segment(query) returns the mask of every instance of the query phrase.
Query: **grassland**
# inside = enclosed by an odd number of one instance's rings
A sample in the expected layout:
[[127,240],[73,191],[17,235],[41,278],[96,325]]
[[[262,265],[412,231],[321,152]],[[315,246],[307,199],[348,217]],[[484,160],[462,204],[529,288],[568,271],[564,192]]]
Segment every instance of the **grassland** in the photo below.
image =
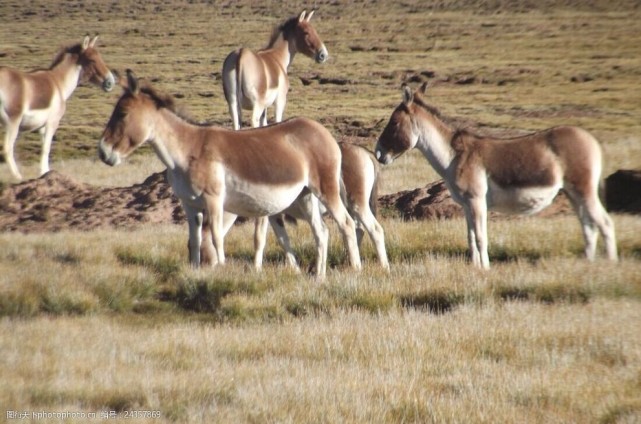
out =
[[[141,410],[160,411],[160,418],[126,420],[133,422],[209,422],[568,423],[629,423],[641,421],[641,223],[637,216],[615,215],[621,262],[583,261],[581,232],[574,216],[491,221],[490,227],[491,272],[478,272],[467,264],[463,221],[405,222],[393,217],[382,218],[392,269],[389,275],[378,268],[371,243],[364,244],[365,268],[359,275],[348,270],[335,228],[331,228],[330,268],[326,282],[294,274],[283,266],[283,256],[270,237],[264,273],[251,270],[251,226],[236,226],[225,242],[231,262],[222,269],[193,271],[186,263],[186,228],[179,226],[142,227],[132,232],[102,230],[90,233],[0,234],[0,420],[10,421],[3,410],[100,412]],[[478,2],[471,0],[434,3],[322,1],[314,21],[333,58],[322,68],[299,56],[290,69],[292,86],[286,116],[305,115],[321,120],[340,138],[355,137],[371,146],[400,97],[401,80],[432,80],[433,103],[447,114],[480,123],[485,130],[537,129],[563,123],[585,126],[603,142],[606,175],[618,168],[641,168],[641,99],[638,20],[640,12],[635,2],[541,3],[531,9],[509,2]],[[3,2],[0,6],[0,63],[28,69],[47,66],[58,47],[98,31],[104,60],[119,71],[130,68],[180,99],[196,119],[229,126],[219,75],[224,55],[240,45],[263,47],[274,24],[308,6],[297,2],[230,2],[226,4],[160,0],[152,2]],[[103,166],[95,159],[95,146],[118,94],[81,86],[71,100],[52,152],[52,167],[83,182],[107,186],[132,184],[162,167],[145,148],[117,170]],[[412,153],[384,170],[384,193],[416,187],[436,178],[425,162]],[[22,134],[17,155],[27,177],[37,176],[38,137]],[[312,236],[301,224],[290,231],[304,267],[313,262]],[[303,85],[298,76],[318,76],[334,83]],[[0,163],[0,182],[12,184],[6,166]]]

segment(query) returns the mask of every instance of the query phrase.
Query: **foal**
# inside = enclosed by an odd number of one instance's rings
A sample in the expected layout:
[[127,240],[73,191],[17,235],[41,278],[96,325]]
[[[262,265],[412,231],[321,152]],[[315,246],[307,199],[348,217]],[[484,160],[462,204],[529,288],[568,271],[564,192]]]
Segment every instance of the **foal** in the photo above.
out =
[[521,137],[509,139],[499,139],[478,136],[466,131],[457,131],[444,122],[435,108],[426,103],[424,97],[427,85],[413,93],[408,86],[403,85],[403,100],[393,113],[376,146],[376,156],[381,163],[388,164],[409,149],[418,148],[432,166],[444,179],[453,199],[463,206],[468,228],[468,241],[473,265],[489,269],[487,226],[487,209],[510,213],[533,214],[550,205],[560,188],[566,192],[581,222],[585,243],[585,254],[589,260],[594,260],[598,229],[604,240],[608,259],[617,260],[614,224],[599,200],[598,192],[602,163],[601,151],[597,139],[581,128],[565,126],[552,128]]
[[286,209],[305,191],[309,191],[309,212],[313,214],[312,228],[317,240],[317,276],[324,276],[327,257],[327,237],[323,238],[322,220],[318,203],[319,199],[337,222],[344,239],[352,267],[360,269],[361,265],[356,238],[355,225],[340,198],[340,172],[341,154],[338,145],[327,129],[317,122],[302,117],[267,127],[238,131],[190,123],[176,114],[172,98],[160,95],[150,87],[141,87],[133,74],[128,70],[128,86],[118,102],[99,142],[98,153],[102,161],[114,166],[144,142],[149,142],[162,162],[167,166],[167,176],[176,196],[180,199],[188,219],[190,260],[193,266],[200,266],[201,230],[205,214],[211,224],[211,235],[219,265],[225,262],[223,243],[226,222],[225,213],[250,217],[274,215]]
[[91,39],[87,35],[81,43],[65,48],[59,52],[48,70],[35,70],[27,73],[8,67],[0,67],[0,124],[5,127],[4,148],[6,160],[12,173],[17,180],[22,178],[14,158],[14,146],[20,131],[39,131],[43,145],[40,164],[40,175],[49,171],[49,156],[52,140],[66,109],[66,102],[79,84],[88,81],[102,87],[104,91],[110,91],[116,82],[114,76],[105,64],[95,46],[98,36]]
[[274,31],[267,47],[256,52],[246,48],[239,49],[229,54],[224,62],[222,73],[224,93],[233,122],[233,129],[239,129],[242,124],[242,109],[252,110],[251,122],[253,127],[263,126],[267,124],[266,109],[274,103],[275,109],[275,122],[281,122],[286,104],[286,98],[289,87],[287,70],[297,52],[314,59],[317,63],[324,63],[329,57],[327,50],[310,21],[314,13],[313,9],[308,15],[305,10],[297,17],[293,17],[283,23]]

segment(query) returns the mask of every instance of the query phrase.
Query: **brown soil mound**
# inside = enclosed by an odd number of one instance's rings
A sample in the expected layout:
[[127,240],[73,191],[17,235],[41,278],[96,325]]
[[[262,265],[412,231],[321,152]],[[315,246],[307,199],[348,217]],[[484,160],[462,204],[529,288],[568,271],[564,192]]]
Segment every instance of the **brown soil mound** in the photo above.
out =
[[142,223],[184,223],[184,214],[179,202],[173,195],[170,187],[166,181],[164,172],[151,175],[143,183],[121,188],[99,188],[78,182],[55,171],[51,171],[41,177],[15,185],[5,190],[0,198],[0,231],[40,232],[57,231],[65,229],[90,230],[101,227],[131,228]]

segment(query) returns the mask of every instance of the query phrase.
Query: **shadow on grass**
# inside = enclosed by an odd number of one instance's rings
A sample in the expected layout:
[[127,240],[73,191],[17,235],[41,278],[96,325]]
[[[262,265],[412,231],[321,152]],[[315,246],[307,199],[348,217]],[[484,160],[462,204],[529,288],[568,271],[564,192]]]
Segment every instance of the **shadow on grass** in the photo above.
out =
[[503,301],[524,301],[539,302],[545,304],[567,303],[576,304],[587,304],[594,294],[588,288],[582,287],[571,286],[561,283],[554,283],[535,286],[500,286],[495,291],[496,296]]
[[433,291],[429,291],[413,294],[407,294],[399,297],[399,301],[402,307],[409,309],[415,309],[429,312],[438,315],[444,314],[453,311],[458,305],[462,304],[465,300],[464,296],[453,292],[448,292],[440,290]]

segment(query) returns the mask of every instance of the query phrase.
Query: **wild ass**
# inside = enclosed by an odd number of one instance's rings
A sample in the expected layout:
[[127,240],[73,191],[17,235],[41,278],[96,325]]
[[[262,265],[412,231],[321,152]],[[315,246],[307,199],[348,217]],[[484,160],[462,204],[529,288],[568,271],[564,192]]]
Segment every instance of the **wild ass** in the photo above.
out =
[[255,52],[247,48],[241,48],[229,54],[224,62],[222,72],[224,93],[233,122],[233,129],[240,129],[242,122],[242,109],[252,110],[251,122],[254,128],[267,124],[266,109],[274,103],[275,109],[275,122],[282,122],[289,85],[287,71],[296,53],[300,52],[321,64],[329,58],[327,49],[310,23],[314,10],[308,13],[304,10],[299,16],[288,19],[274,31],[266,48]]
[[5,127],[4,146],[5,157],[11,172],[17,180],[22,178],[14,158],[14,146],[20,131],[39,131],[43,145],[40,164],[40,173],[43,174],[49,171],[49,156],[52,140],[66,109],[66,102],[79,84],[88,81],[97,85],[101,85],[104,91],[110,91],[114,86],[115,78],[104,62],[95,46],[98,36],[91,38],[87,35],[82,43],[63,48],[56,56],[49,69],[24,72],[8,67],[0,67],[0,124]]
[[306,190],[315,195],[308,198],[313,230],[317,241],[317,276],[325,275],[327,255],[327,237],[323,238],[323,227],[318,201],[322,202],[337,222],[344,239],[352,267],[360,270],[361,264],[356,240],[355,225],[340,198],[340,149],[328,130],[315,121],[299,118],[262,128],[237,131],[191,123],[176,114],[172,97],[161,95],[150,87],[141,87],[132,72],[128,70],[127,80],[128,86],[116,105],[98,146],[98,154],[102,161],[113,166],[143,143],[149,142],[161,161],[166,165],[168,179],[177,197],[181,200],[189,224],[189,250],[191,265],[200,266],[201,232],[204,215],[210,220],[212,238],[218,264],[225,264],[223,244],[225,220],[225,212],[250,217],[274,215],[286,209]]
[[[367,232],[375,247],[380,265],[385,269],[389,271],[389,263],[386,252],[384,230],[376,218],[378,192],[379,166],[371,153],[361,146],[347,143],[339,143],[342,157],[341,168],[341,195],[350,214],[356,223],[357,242],[360,250],[363,234]],[[308,209],[310,193],[303,193],[284,213],[269,217],[269,221],[276,235],[277,240],[285,252],[287,261],[290,266],[299,271],[298,263],[295,257],[285,225],[285,215],[304,220],[310,223],[313,217]],[[203,225],[201,257],[202,263],[212,263],[215,259],[215,254],[209,230],[209,221],[205,219]],[[263,254],[266,240],[266,228],[262,222],[263,227],[258,227],[255,233],[255,265],[259,270],[262,265]],[[226,228],[230,226],[232,221],[230,216]],[[327,237],[325,230],[322,237]]]
[[468,228],[468,241],[473,265],[489,269],[487,226],[487,208],[509,213],[533,214],[548,206],[561,188],[566,192],[581,222],[585,243],[585,254],[589,260],[595,259],[597,228],[604,240],[608,259],[617,260],[617,250],[613,223],[599,200],[598,193],[602,163],[601,151],[597,140],[583,129],[569,126],[556,127],[512,139],[499,139],[478,136],[465,130],[456,130],[442,120],[437,110],[425,102],[426,83],[414,93],[407,85],[403,85],[403,100],[392,114],[377,143],[375,155],[381,163],[388,164],[409,149],[418,148],[432,166],[444,179],[453,199],[463,206]]

